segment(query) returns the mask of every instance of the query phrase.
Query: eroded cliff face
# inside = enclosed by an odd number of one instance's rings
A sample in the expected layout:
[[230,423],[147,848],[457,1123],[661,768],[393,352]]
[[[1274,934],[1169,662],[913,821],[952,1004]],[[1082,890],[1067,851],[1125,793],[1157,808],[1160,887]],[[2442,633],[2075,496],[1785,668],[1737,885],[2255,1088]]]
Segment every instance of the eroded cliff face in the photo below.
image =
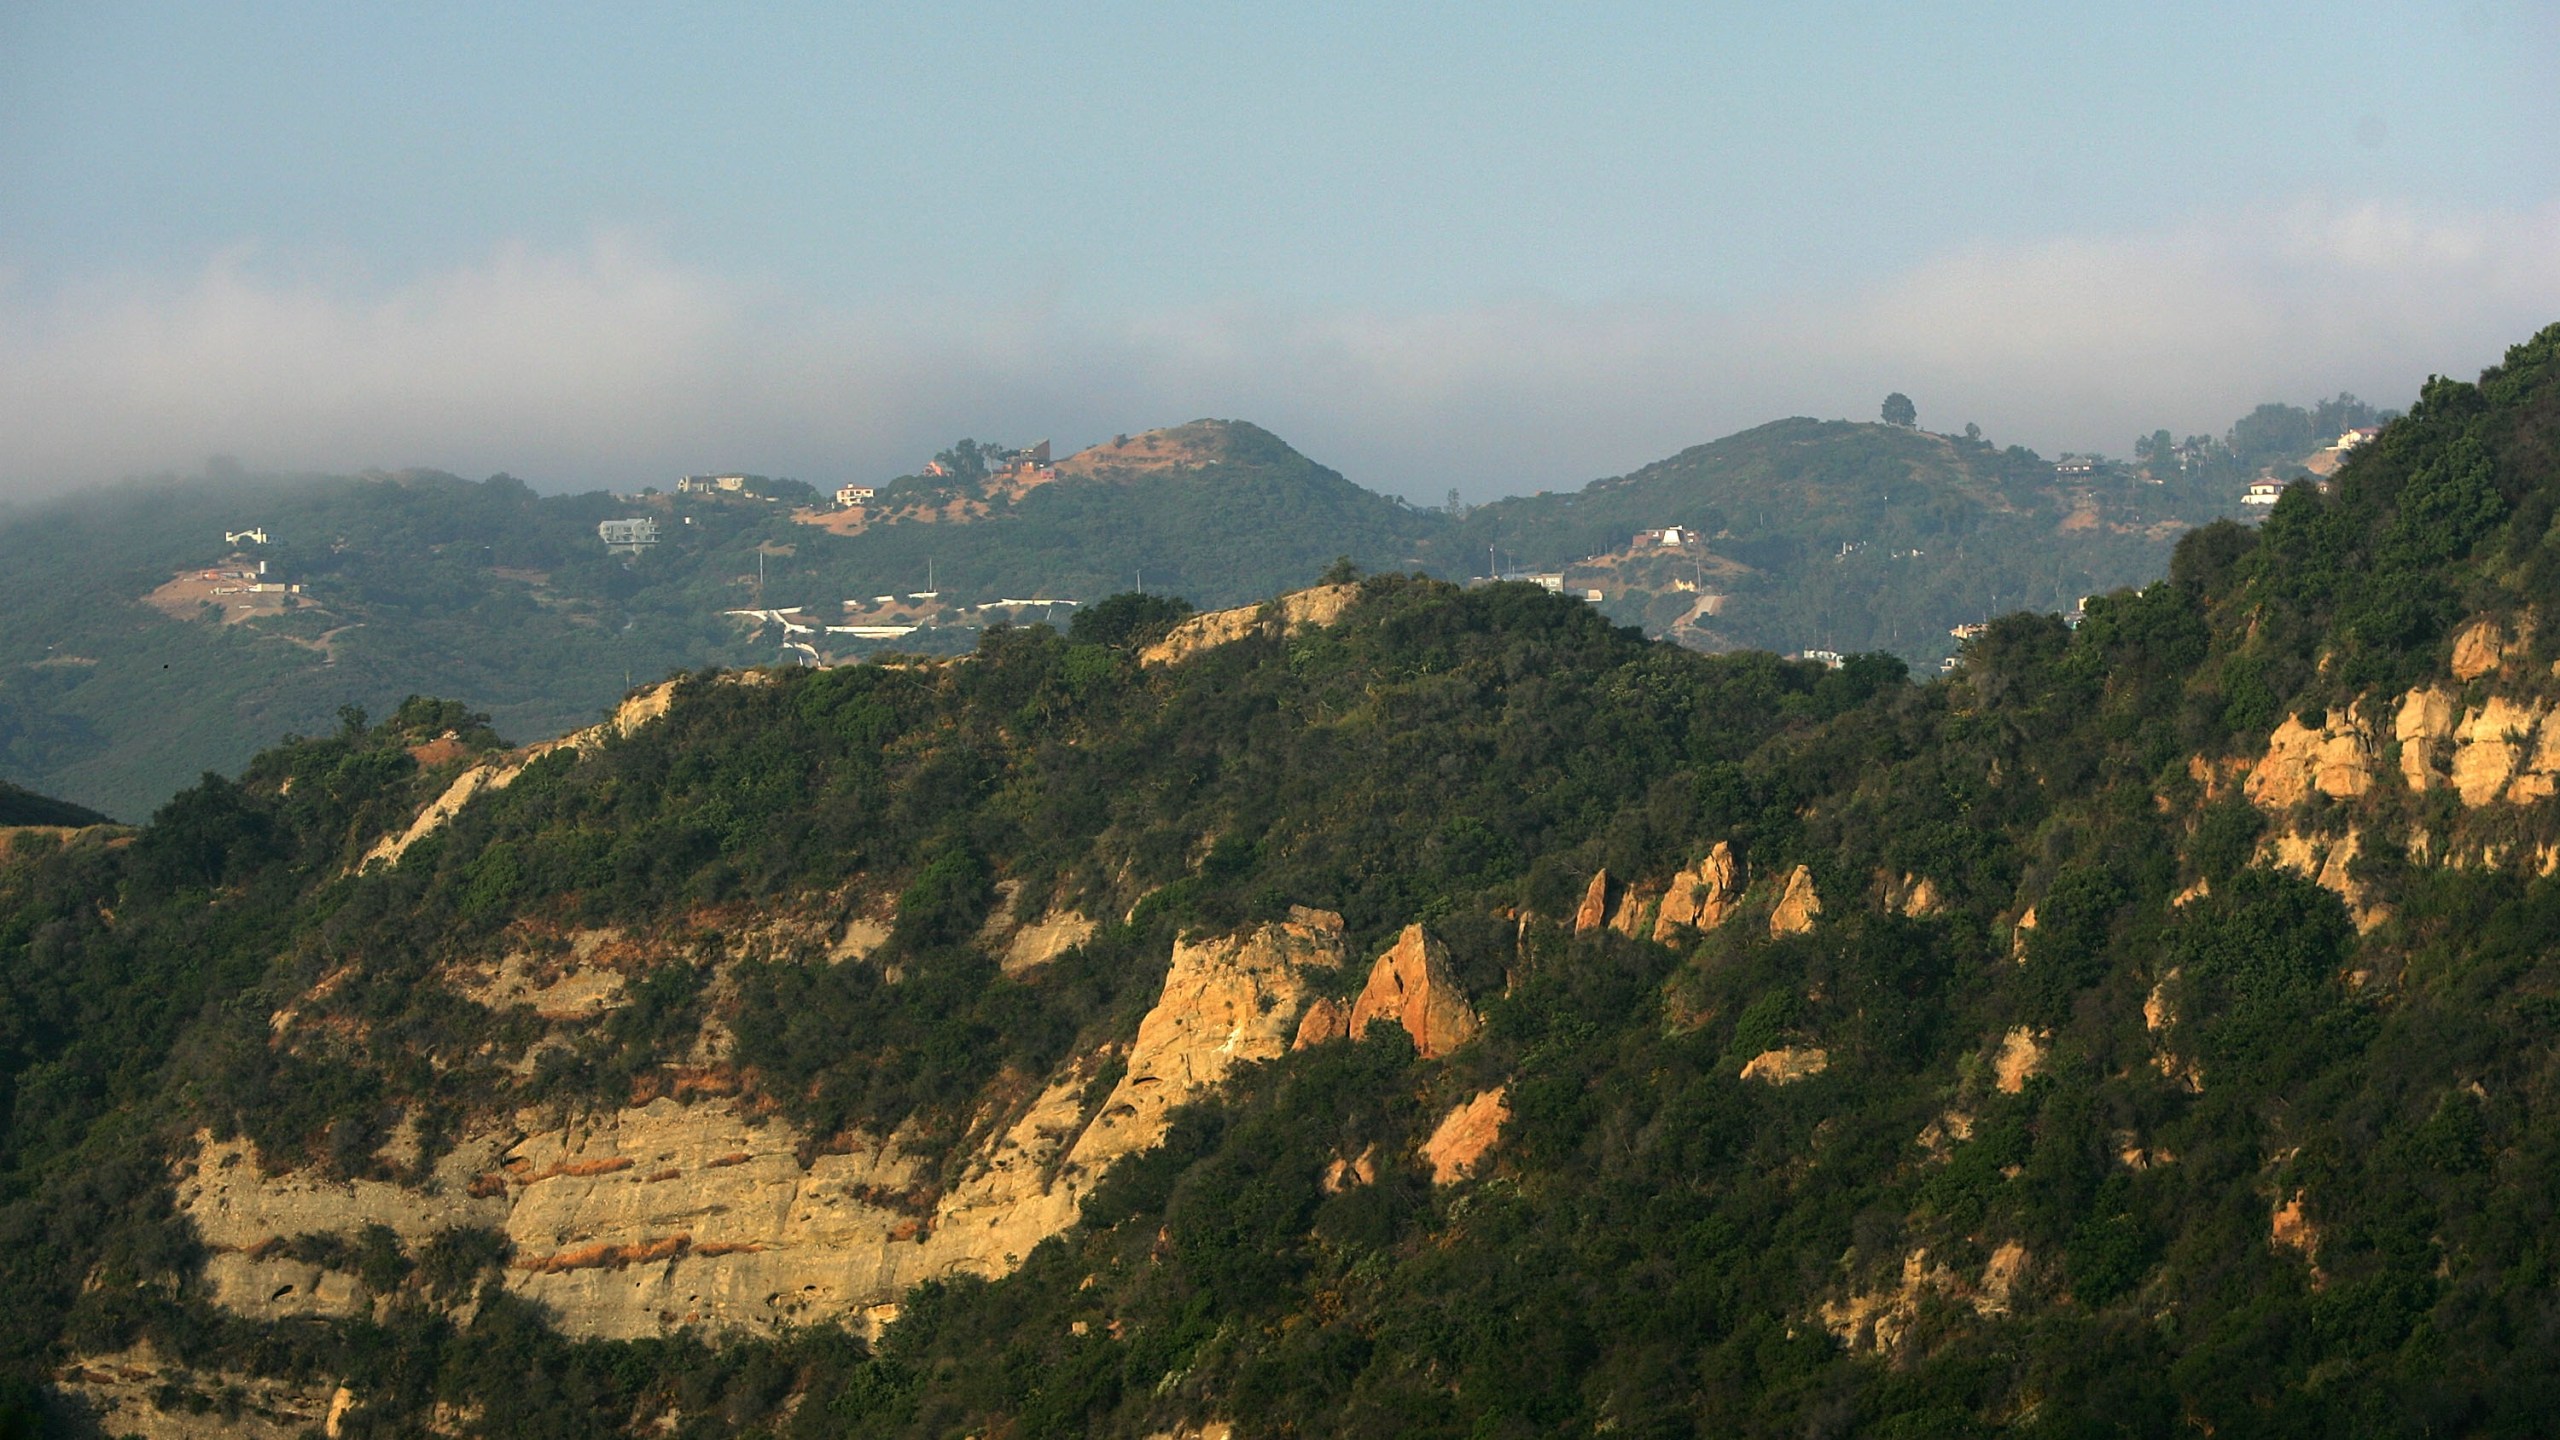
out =
[[[531,1108],[481,1123],[413,1185],[264,1173],[247,1141],[204,1138],[178,1180],[177,1201],[212,1253],[205,1273],[217,1305],[253,1317],[360,1315],[372,1303],[357,1277],[309,1259],[314,1235],[352,1240],[369,1225],[385,1225],[414,1250],[449,1229],[502,1231],[512,1249],[506,1288],[549,1307],[568,1334],[627,1340],[687,1329],[754,1332],[828,1318],[882,1321],[913,1284],[954,1275],[1003,1276],[1075,1220],[1082,1199],[1116,1162],[1161,1142],[1172,1110],[1223,1082],[1236,1068],[1283,1054],[1311,994],[1309,977],[1344,963],[1340,917],[1301,908],[1287,921],[1233,936],[1189,939],[1175,945],[1163,989],[1132,1042],[1082,1055],[1039,1084],[999,1087],[959,1153],[920,1153],[913,1135],[815,1137],[733,1095],[708,1095],[564,1117]],[[1106,1093],[1099,1085],[1115,1061],[1122,1071]]]
[[1195,615],[1181,622],[1163,639],[1139,652],[1142,665],[1176,664],[1204,650],[1235,641],[1264,628],[1275,634],[1335,624],[1358,597],[1358,584],[1321,585],[1286,594],[1266,605],[1253,605]]
[[1395,945],[1378,957],[1347,1018],[1346,1031],[1352,1039],[1364,1035],[1372,1022],[1386,1019],[1400,1025],[1411,1037],[1418,1053],[1427,1060],[1445,1056],[1474,1037],[1481,1025],[1474,1010],[1450,974],[1446,949],[1419,925],[1406,926]]
[[626,736],[668,713],[679,681],[669,680],[636,691],[626,697],[609,720],[566,736],[514,750],[467,767],[399,834],[384,837],[367,852],[361,865],[396,864],[409,848],[441,827],[477,795],[505,789],[535,761],[562,749],[585,751],[616,737]]

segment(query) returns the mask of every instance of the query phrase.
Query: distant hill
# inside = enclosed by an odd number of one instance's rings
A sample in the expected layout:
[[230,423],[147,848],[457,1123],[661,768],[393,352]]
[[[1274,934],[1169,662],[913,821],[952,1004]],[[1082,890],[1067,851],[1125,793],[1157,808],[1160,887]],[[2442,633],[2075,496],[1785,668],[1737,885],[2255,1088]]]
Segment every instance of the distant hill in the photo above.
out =
[[1299,453],[1271,432],[1243,421],[1200,420],[1096,446],[1058,461],[1046,476],[907,477],[881,488],[877,509],[898,519],[811,545],[812,569],[831,578],[894,577],[922,585],[931,561],[937,585],[956,597],[1061,596],[1088,601],[1138,585],[1180,593],[1205,606],[1233,604],[1272,593],[1344,555],[1365,569],[1407,569],[1427,564],[1433,542],[1444,537],[1447,519],[1361,487]]
[[[606,725],[517,750],[436,700],[271,749],[174,797],[137,833],[12,848],[0,884],[0,1183],[0,1433],[905,1437],[2543,1435],[2552,1429],[2560,1105],[2560,325],[2470,383],[2441,378],[2318,486],[2181,539],[2165,577],[2058,616],[2004,614],[1920,684],[1888,655],[1831,666],[1652,643],[1566,596],[1385,573],[1199,616],[1131,597],[1070,628],[988,628],[965,660],[717,673],[643,688]],[[2103,478],[2008,462],[1927,470],[1946,513],[2067,538],[2110,523]],[[1930,437],[1810,428],[1807,469],[1869,446],[1875,498],[1844,476],[1806,492],[1801,533],[1892,523]],[[1666,504],[1740,454],[1787,455],[1787,427],[1664,474]]]
[[[1460,545],[1482,565],[1490,548],[1507,568],[1565,572],[1570,588],[1600,587],[1612,617],[1707,648],[1883,650],[1926,665],[1955,652],[1950,628],[2014,608],[2071,611],[2082,597],[2158,577],[2180,532],[2227,513],[2234,495],[2195,485],[2149,484],[2119,466],[2095,465],[2068,475],[2033,451],[1905,427],[1798,419],[1775,421],[1569,493],[1521,497],[1478,507],[1458,527]],[[1690,534],[1678,555],[1645,554],[1630,542],[1637,532],[1677,526]]]
[[106,817],[88,809],[36,793],[0,780],[0,827],[17,826],[56,826],[77,827],[102,823]]
[[[1305,580],[1344,556],[1359,568],[1463,579],[1497,568],[1562,572],[1573,594],[1599,590],[1606,616],[1700,649],[1889,650],[1926,669],[1954,650],[1949,627],[2010,608],[2069,610],[2080,596],[2159,576],[2180,530],[2223,513],[2238,489],[2219,471],[2150,484],[2120,466],[2066,476],[2030,451],[1882,425],[1788,419],[1711,443],[1571,493],[1506,499],[1458,517],[1363,488],[1252,423],[1207,419],[1124,437],[1058,459],[963,441],[925,471],[883,482],[863,504],[841,507],[797,482],[743,477],[734,492],[543,495],[505,475],[475,482],[436,472],[127,483],[0,518],[0,776],[135,821],[206,770],[232,771],[277,734],[332,732],[350,705],[379,717],[416,692],[458,698],[513,738],[557,733],[590,722],[634,684],[705,666],[856,659],[882,649],[955,654],[994,622],[1065,624],[1073,605],[1141,586],[1210,608],[1246,603]],[[654,519],[659,539],[638,553],[608,554],[599,521]],[[1637,530],[1683,527],[1678,546],[1634,546]]]

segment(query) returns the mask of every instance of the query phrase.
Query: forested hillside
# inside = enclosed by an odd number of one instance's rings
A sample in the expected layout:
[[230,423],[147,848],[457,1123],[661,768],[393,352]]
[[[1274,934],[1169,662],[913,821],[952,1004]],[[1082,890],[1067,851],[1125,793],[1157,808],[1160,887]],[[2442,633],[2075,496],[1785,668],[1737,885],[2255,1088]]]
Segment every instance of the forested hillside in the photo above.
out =
[[2532,1434],[2555,1409],[2552,1178],[2560,1164],[2560,539],[2560,326],[2472,384],[2440,379],[2323,493],[2296,486],[2260,530],[2211,525],[2181,542],[2168,578],[2094,601],[2085,624],[2012,614],[1926,684],[1875,654],[1836,668],[1668,647],[1537,588],[1378,575],[1219,615],[1130,594],[1052,628],[992,629],[969,657],[697,676],[639,690],[602,726],[512,751],[466,706],[421,700],[287,744],[179,794],[141,830],[18,835],[0,865],[0,1295],[14,1416],[160,1433],[593,1435]]
[[[1748,432],[1574,494],[1508,500],[1459,516],[1372,493],[1245,422],[1203,421],[1098,445],[1049,467],[988,471],[989,448],[962,441],[927,473],[887,482],[869,504],[838,511],[794,481],[757,481],[757,493],[543,496],[505,475],[475,483],[440,474],[141,481],[0,517],[0,777],[134,820],[206,770],[232,772],[277,735],[325,732],[349,704],[379,715],[413,692],[462,699],[512,737],[551,735],[591,720],[633,683],[705,665],[855,658],[888,644],[929,654],[966,651],[984,625],[1041,613],[1002,600],[1095,600],[1137,585],[1211,606],[1239,604],[1306,581],[1338,556],[1366,569],[1463,578],[1500,568],[1571,568],[1574,594],[1596,587],[1610,617],[1700,648],[1887,649],[1926,669],[1953,650],[1948,628],[2009,608],[2070,609],[2082,594],[2157,576],[2180,529],[2225,512],[2238,489],[2221,473],[2154,487],[2113,468],[2066,483],[2032,453],[1894,427],[1790,421]],[[1672,524],[1697,532],[1689,549],[1619,564],[1632,530]],[[623,517],[656,519],[660,540],[640,553],[608,554],[596,524]],[[794,630],[725,613],[791,607]],[[243,599],[238,587],[259,582],[301,590]],[[908,634],[856,636],[855,623]]]
[[[1509,499],[1475,509],[1460,527],[1461,542],[1480,557],[1490,548],[1526,569],[1566,568],[1571,584],[1602,587],[1612,617],[1713,648],[1883,650],[1928,667],[1954,651],[1950,628],[2021,608],[2069,612],[2084,595],[2147,582],[2163,573],[2170,549],[2185,530],[2232,513],[2245,481],[2165,470],[2158,484],[2123,466],[2103,465],[2068,477],[2030,450],[1902,426],[1793,419],[1766,424],[1573,492]],[[1580,564],[1584,557],[1629,549],[1631,534],[1668,525],[1697,532],[1693,553],[1742,568],[1723,575],[1677,563],[1621,587],[1617,574]],[[1698,592],[1723,594],[1709,614]]]

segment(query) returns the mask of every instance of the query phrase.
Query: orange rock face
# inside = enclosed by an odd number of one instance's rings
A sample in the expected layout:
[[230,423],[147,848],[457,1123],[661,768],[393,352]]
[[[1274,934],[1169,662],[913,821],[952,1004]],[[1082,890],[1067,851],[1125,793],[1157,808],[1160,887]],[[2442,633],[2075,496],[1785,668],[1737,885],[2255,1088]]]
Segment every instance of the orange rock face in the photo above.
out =
[[1742,870],[1728,843],[1719,840],[1708,855],[1689,868],[1675,875],[1664,895],[1653,929],[1653,939],[1669,942],[1683,928],[1706,931],[1720,926],[1738,904],[1743,890]]
[[1808,867],[1798,865],[1790,875],[1781,898],[1771,916],[1770,933],[1773,938],[1810,932],[1823,909]]
[[1423,1058],[1440,1058],[1467,1042],[1479,1030],[1481,1022],[1448,971],[1446,949],[1417,924],[1406,926],[1395,946],[1379,956],[1349,1015],[1348,1033],[1354,1040],[1366,1034],[1373,1020],[1391,1019],[1405,1029]]
[[1423,1147],[1423,1156],[1432,1168],[1434,1184],[1449,1185],[1479,1172],[1510,1115],[1505,1099],[1505,1087],[1496,1087],[1455,1108],[1441,1121]]
[[1605,923],[1607,912],[1608,875],[1605,869],[1595,873],[1576,912],[1573,931],[1577,935],[1588,934],[1598,929]]
[[1350,1034],[1348,1013],[1331,998],[1319,997],[1308,1009],[1301,1022],[1291,1048],[1295,1051],[1345,1038]]

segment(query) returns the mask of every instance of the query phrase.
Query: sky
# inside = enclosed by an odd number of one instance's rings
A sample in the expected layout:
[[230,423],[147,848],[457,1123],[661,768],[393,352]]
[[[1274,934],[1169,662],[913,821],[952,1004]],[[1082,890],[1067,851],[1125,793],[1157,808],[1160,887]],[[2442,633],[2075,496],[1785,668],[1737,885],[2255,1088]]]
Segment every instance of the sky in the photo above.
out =
[[1910,393],[1925,425],[2039,448],[2124,453],[2151,429],[2216,434],[2258,401],[2354,393],[2403,406],[2429,373],[2471,375],[2560,313],[2560,5],[2487,0],[2435,4],[1153,5],[139,5],[12,0],[0,8],[0,499],[236,459],[254,470],[503,469],[546,489],[659,485],[688,470],[741,469],[832,484],[898,475],[957,437],[1068,448],[1205,415],[1255,420],[1361,483],[1426,503],[1573,486],[1783,415],[1872,418],[1887,390]]

